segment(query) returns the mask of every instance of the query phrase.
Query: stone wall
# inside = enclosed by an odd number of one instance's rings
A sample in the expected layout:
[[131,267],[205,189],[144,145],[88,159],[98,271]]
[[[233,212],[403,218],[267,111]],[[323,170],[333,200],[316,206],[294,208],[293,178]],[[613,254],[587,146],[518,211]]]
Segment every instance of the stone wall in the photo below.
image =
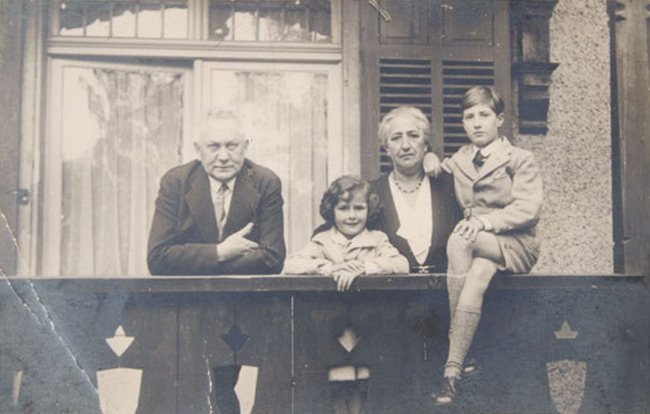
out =
[[538,228],[543,241],[541,258],[533,271],[537,273],[578,274],[600,274],[613,272],[612,199],[610,77],[610,37],[606,0],[560,0],[554,10],[550,23],[550,60],[560,64],[553,74],[550,88],[549,129],[546,135],[515,135],[514,144],[533,150],[542,171],[545,191],[545,201],[542,219]]

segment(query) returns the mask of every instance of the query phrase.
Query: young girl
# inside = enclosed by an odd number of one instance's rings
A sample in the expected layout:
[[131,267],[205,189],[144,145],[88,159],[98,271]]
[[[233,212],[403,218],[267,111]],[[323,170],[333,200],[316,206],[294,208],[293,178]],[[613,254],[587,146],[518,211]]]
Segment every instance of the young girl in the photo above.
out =
[[437,404],[451,404],[456,394],[456,383],[460,377],[464,361],[480,319],[483,297],[494,274],[499,270],[517,273],[527,273],[536,262],[539,254],[539,246],[535,234],[535,227],[539,217],[543,196],[541,178],[531,152],[512,146],[505,137],[499,136],[498,131],[504,120],[504,102],[492,87],[473,87],[464,94],[461,104],[463,126],[472,143],[462,147],[450,158],[445,159],[440,166],[434,154],[427,154],[424,170],[437,172],[441,169],[453,175],[456,198],[464,212],[464,219],[457,224],[447,243],[448,269],[447,282],[450,310],[449,352],[444,372],[443,388],[435,397]]
[[334,277],[338,290],[348,290],[357,276],[365,274],[385,274],[408,273],[409,269],[408,261],[392,246],[383,232],[370,229],[379,211],[379,200],[377,195],[370,192],[370,187],[367,182],[351,176],[342,176],[333,182],[323,196],[320,206],[320,213],[326,222],[316,229],[310,242],[301,250],[293,254],[286,260],[283,273],[288,274],[320,274]]

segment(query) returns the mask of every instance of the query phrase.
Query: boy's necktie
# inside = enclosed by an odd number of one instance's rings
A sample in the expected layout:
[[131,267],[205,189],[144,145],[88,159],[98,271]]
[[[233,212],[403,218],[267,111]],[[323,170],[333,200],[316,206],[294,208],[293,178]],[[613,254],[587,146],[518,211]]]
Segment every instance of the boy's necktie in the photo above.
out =
[[483,166],[487,157],[483,155],[483,153],[479,150],[478,150],[475,155],[472,161],[475,166],[477,170],[481,167]]
[[226,220],[225,201],[226,194],[229,189],[225,183],[222,183],[216,193],[214,204],[216,220],[219,232],[219,241],[223,240],[223,232],[225,225]]

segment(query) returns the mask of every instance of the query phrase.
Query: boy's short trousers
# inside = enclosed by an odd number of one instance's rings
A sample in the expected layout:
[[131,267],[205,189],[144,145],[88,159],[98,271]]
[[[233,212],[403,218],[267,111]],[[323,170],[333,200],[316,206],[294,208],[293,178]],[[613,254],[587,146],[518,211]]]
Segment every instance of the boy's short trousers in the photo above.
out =
[[539,254],[539,245],[535,237],[528,233],[522,232],[511,232],[507,233],[495,234],[504,258],[505,266],[499,266],[499,270],[514,273],[528,273],[537,261]]

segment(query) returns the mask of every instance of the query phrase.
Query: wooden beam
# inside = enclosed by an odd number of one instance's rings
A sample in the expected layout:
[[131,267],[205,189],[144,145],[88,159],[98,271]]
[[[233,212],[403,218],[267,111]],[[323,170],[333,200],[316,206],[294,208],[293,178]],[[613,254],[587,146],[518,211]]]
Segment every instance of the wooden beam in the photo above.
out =
[[[18,249],[17,242],[18,208],[19,195],[27,196],[18,189],[18,165],[20,142],[20,122],[22,58],[23,50],[22,25],[22,2],[14,1],[0,1],[0,109],[0,173],[0,236],[0,274],[15,275]],[[24,197],[19,200],[28,201]]]
[[616,89],[614,115],[618,116],[613,125],[619,125],[613,136],[618,140],[613,143],[614,151],[620,158],[614,161],[619,170],[614,172],[615,176],[614,183],[620,186],[614,190],[619,196],[621,218],[618,223],[623,229],[616,229],[618,251],[622,256],[622,265],[617,262],[617,269],[626,272],[633,272],[641,274],[650,274],[650,196],[650,106],[649,26],[650,8],[648,1],[617,2],[611,7],[614,30],[615,80]]
[[[18,287],[22,284],[33,283],[48,289],[60,289],[65,291],[174,293],[188,292],[265,292],[336,291],[336,285],[331,277],[320,276],[266,275],[238,276],[225,276],[133,277],[118,276],[102,278],[82,277],[50,278],[38,278],[32,279],[14,278],[10,282]],[[492,283],[495,289],[517,290],[528,289],[556,290],[561,289],[595,289],[633,284],[637,285],[641,288],[647,289],[650,276],[626,275],[502,275]],[[360,277],[353,287],[353,291],[421,291],[445,289],[445,274],[410,274],[408,275],[376,275]]]

